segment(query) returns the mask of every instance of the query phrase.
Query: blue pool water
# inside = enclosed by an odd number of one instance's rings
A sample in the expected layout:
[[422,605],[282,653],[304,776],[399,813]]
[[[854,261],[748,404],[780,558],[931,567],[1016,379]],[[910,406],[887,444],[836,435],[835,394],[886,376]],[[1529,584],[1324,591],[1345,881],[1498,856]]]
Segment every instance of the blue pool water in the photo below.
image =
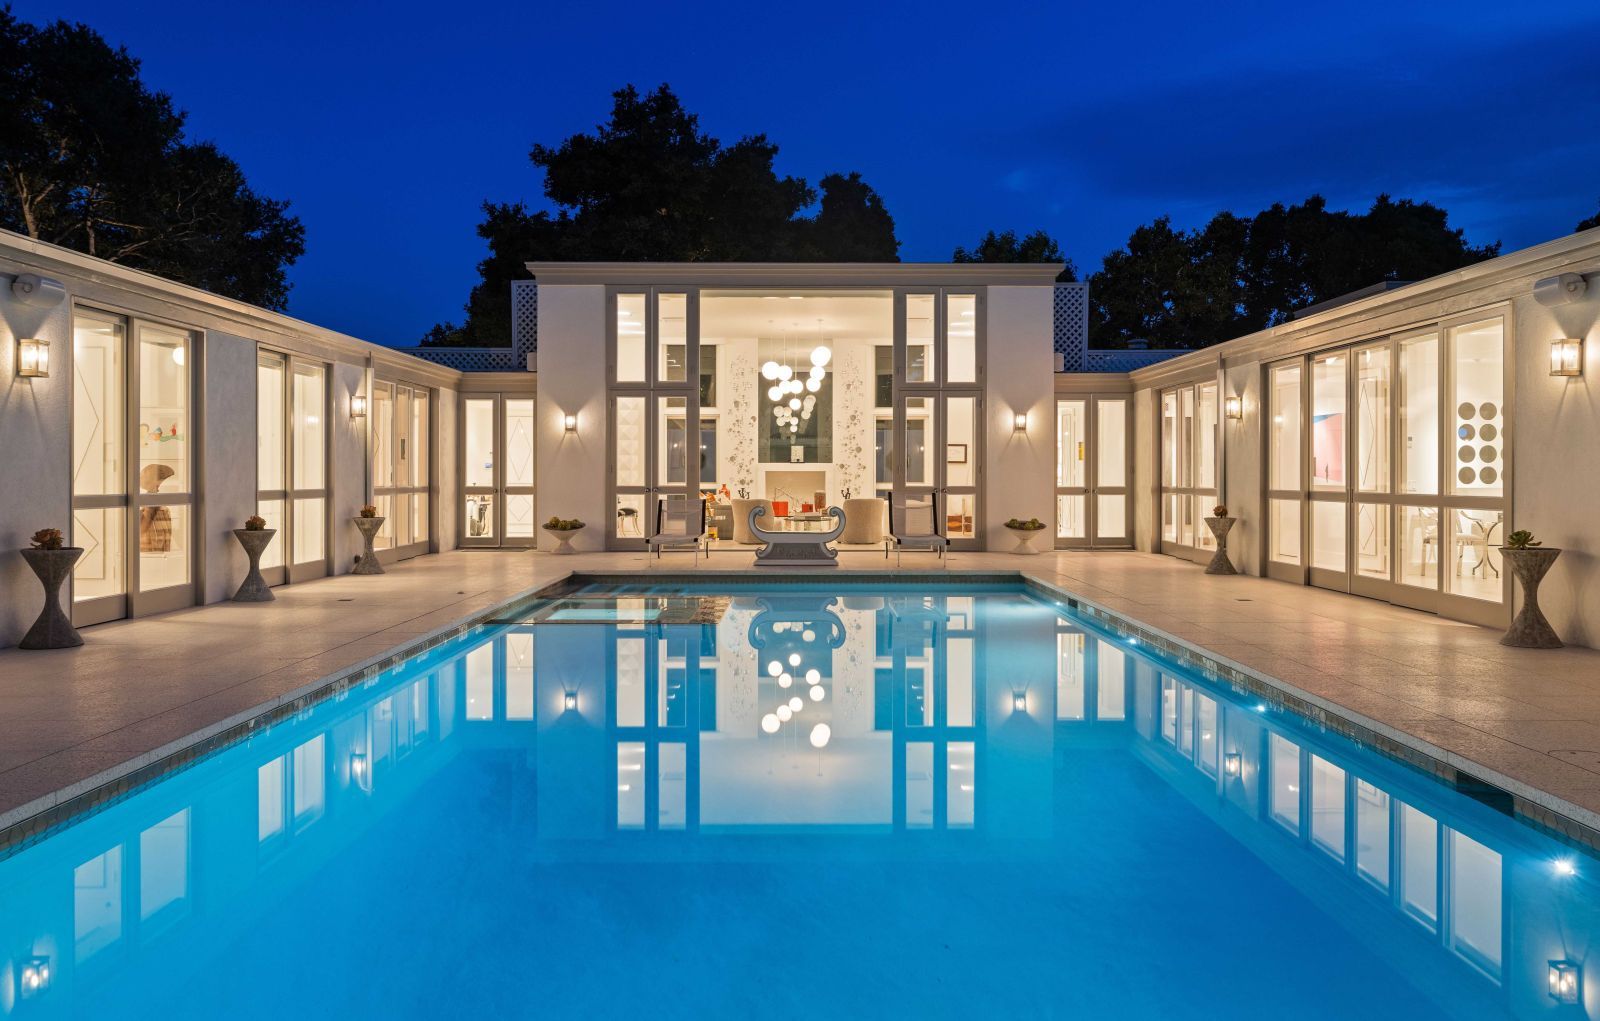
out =
[[[1421,774],[1199,678],[1067,611],[1016,590],[785,588],[724,592],[587,590],[462,636],[0,861],[0,1017],[169,1018],[834,1017],[1407,1018],[1600,1017],[1600,864]],[[1550,993],[1552,962],[1574,967],[1580,1003],[1560,1004]]]

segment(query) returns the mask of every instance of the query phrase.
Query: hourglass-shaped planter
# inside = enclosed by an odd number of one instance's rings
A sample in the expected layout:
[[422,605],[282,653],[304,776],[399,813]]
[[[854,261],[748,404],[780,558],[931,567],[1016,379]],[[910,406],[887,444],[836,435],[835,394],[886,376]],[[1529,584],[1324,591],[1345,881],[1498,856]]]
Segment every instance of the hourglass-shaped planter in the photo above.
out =
[[44,591],[44,605],[36,621],[18,644],[18,648],[31,650],[73,648],[84,644],[60,604],[60,588],[85,550],[80,547],[64,547],[56,549],[29,548],[20,550],[21,555],[40,580]]
[[1562,551],[1553,547],[1515,548],[1500,547],[1504,563],[1509,566],[1521,584],[1523,591],[1523,605],[1501,641],[1502,645],[1527,648],[1562,648],[1563,643],[1542,613],[1538,603],[1538,586]]
[[361,533],[364,541],[364,552],[352,570],[353,575],[377,575],[386,573],[374,549],[374,538],[387,519],[381,516],[368,517],[358,516],[351,519]]

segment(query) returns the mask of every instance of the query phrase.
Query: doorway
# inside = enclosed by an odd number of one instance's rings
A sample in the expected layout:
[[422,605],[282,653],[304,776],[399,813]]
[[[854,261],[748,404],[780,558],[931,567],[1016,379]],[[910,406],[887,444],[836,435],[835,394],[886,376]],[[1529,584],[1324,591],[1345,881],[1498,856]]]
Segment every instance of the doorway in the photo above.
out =
[[1128,435],[1131,427],[1131,403],[1126,396],[1088,395],[1057,398],[1056,407],[1056,549],[1127,548],[1131,546],[1130,504],[1128,482],[1130,476]]

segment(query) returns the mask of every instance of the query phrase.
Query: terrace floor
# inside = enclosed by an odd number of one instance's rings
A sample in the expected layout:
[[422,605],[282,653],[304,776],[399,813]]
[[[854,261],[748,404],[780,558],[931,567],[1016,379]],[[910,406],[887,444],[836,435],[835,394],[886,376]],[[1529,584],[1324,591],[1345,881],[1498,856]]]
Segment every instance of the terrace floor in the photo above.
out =
[[[1600,652],[1574,648],[1550,651],[1508,649],[1497,644],[1501,633],[1355,597],[1255,578],[1205,576],[1199,566],[1169,557],[1136,553],[1048,553],[1030,558],[986,553],[951,555],[950,571],[1020,571],[1274,683],[1289,692],[1600,831]],[[648,569],[641,554],[615,553],[556,557],[519,552],[456,551],[394,565],[383,578],[342,576],[276,590],[276,603],[224,603],[86,629],[83,648],[48,652],[0,651],[0,828],[4,828],[384,657],[392,650],[449,630],[500,603],[578,571],[629,572]],[[840,560],[843,571],[893,572],[895,562],[870,552],[846,552]],[[726,570],[748,576],[749,554],[725,553],[696,568],[704,576]],[[690,570],[680,553],[662,562],[674,574]],[[907,555],[906,566],[926,571],[932,562],[926,555]]]

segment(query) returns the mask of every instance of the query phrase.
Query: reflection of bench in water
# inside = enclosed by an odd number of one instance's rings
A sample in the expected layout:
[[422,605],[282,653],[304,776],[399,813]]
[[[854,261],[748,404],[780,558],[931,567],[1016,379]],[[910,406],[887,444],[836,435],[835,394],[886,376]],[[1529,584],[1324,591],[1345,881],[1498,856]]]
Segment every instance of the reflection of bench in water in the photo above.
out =
[[794,565],[816,567],[837,565],[837,550],[826,544],[840,537],[845,527],[845,513],[837,507],[830,507],[826,513],[834,519],[834,523],[827,531],[769,531],[758,524],[758,519],[767,513],[766,507],[759,504],[749,510],[749,529],[757,540],[765,544],[756,554],[755,565],[760,566]]

